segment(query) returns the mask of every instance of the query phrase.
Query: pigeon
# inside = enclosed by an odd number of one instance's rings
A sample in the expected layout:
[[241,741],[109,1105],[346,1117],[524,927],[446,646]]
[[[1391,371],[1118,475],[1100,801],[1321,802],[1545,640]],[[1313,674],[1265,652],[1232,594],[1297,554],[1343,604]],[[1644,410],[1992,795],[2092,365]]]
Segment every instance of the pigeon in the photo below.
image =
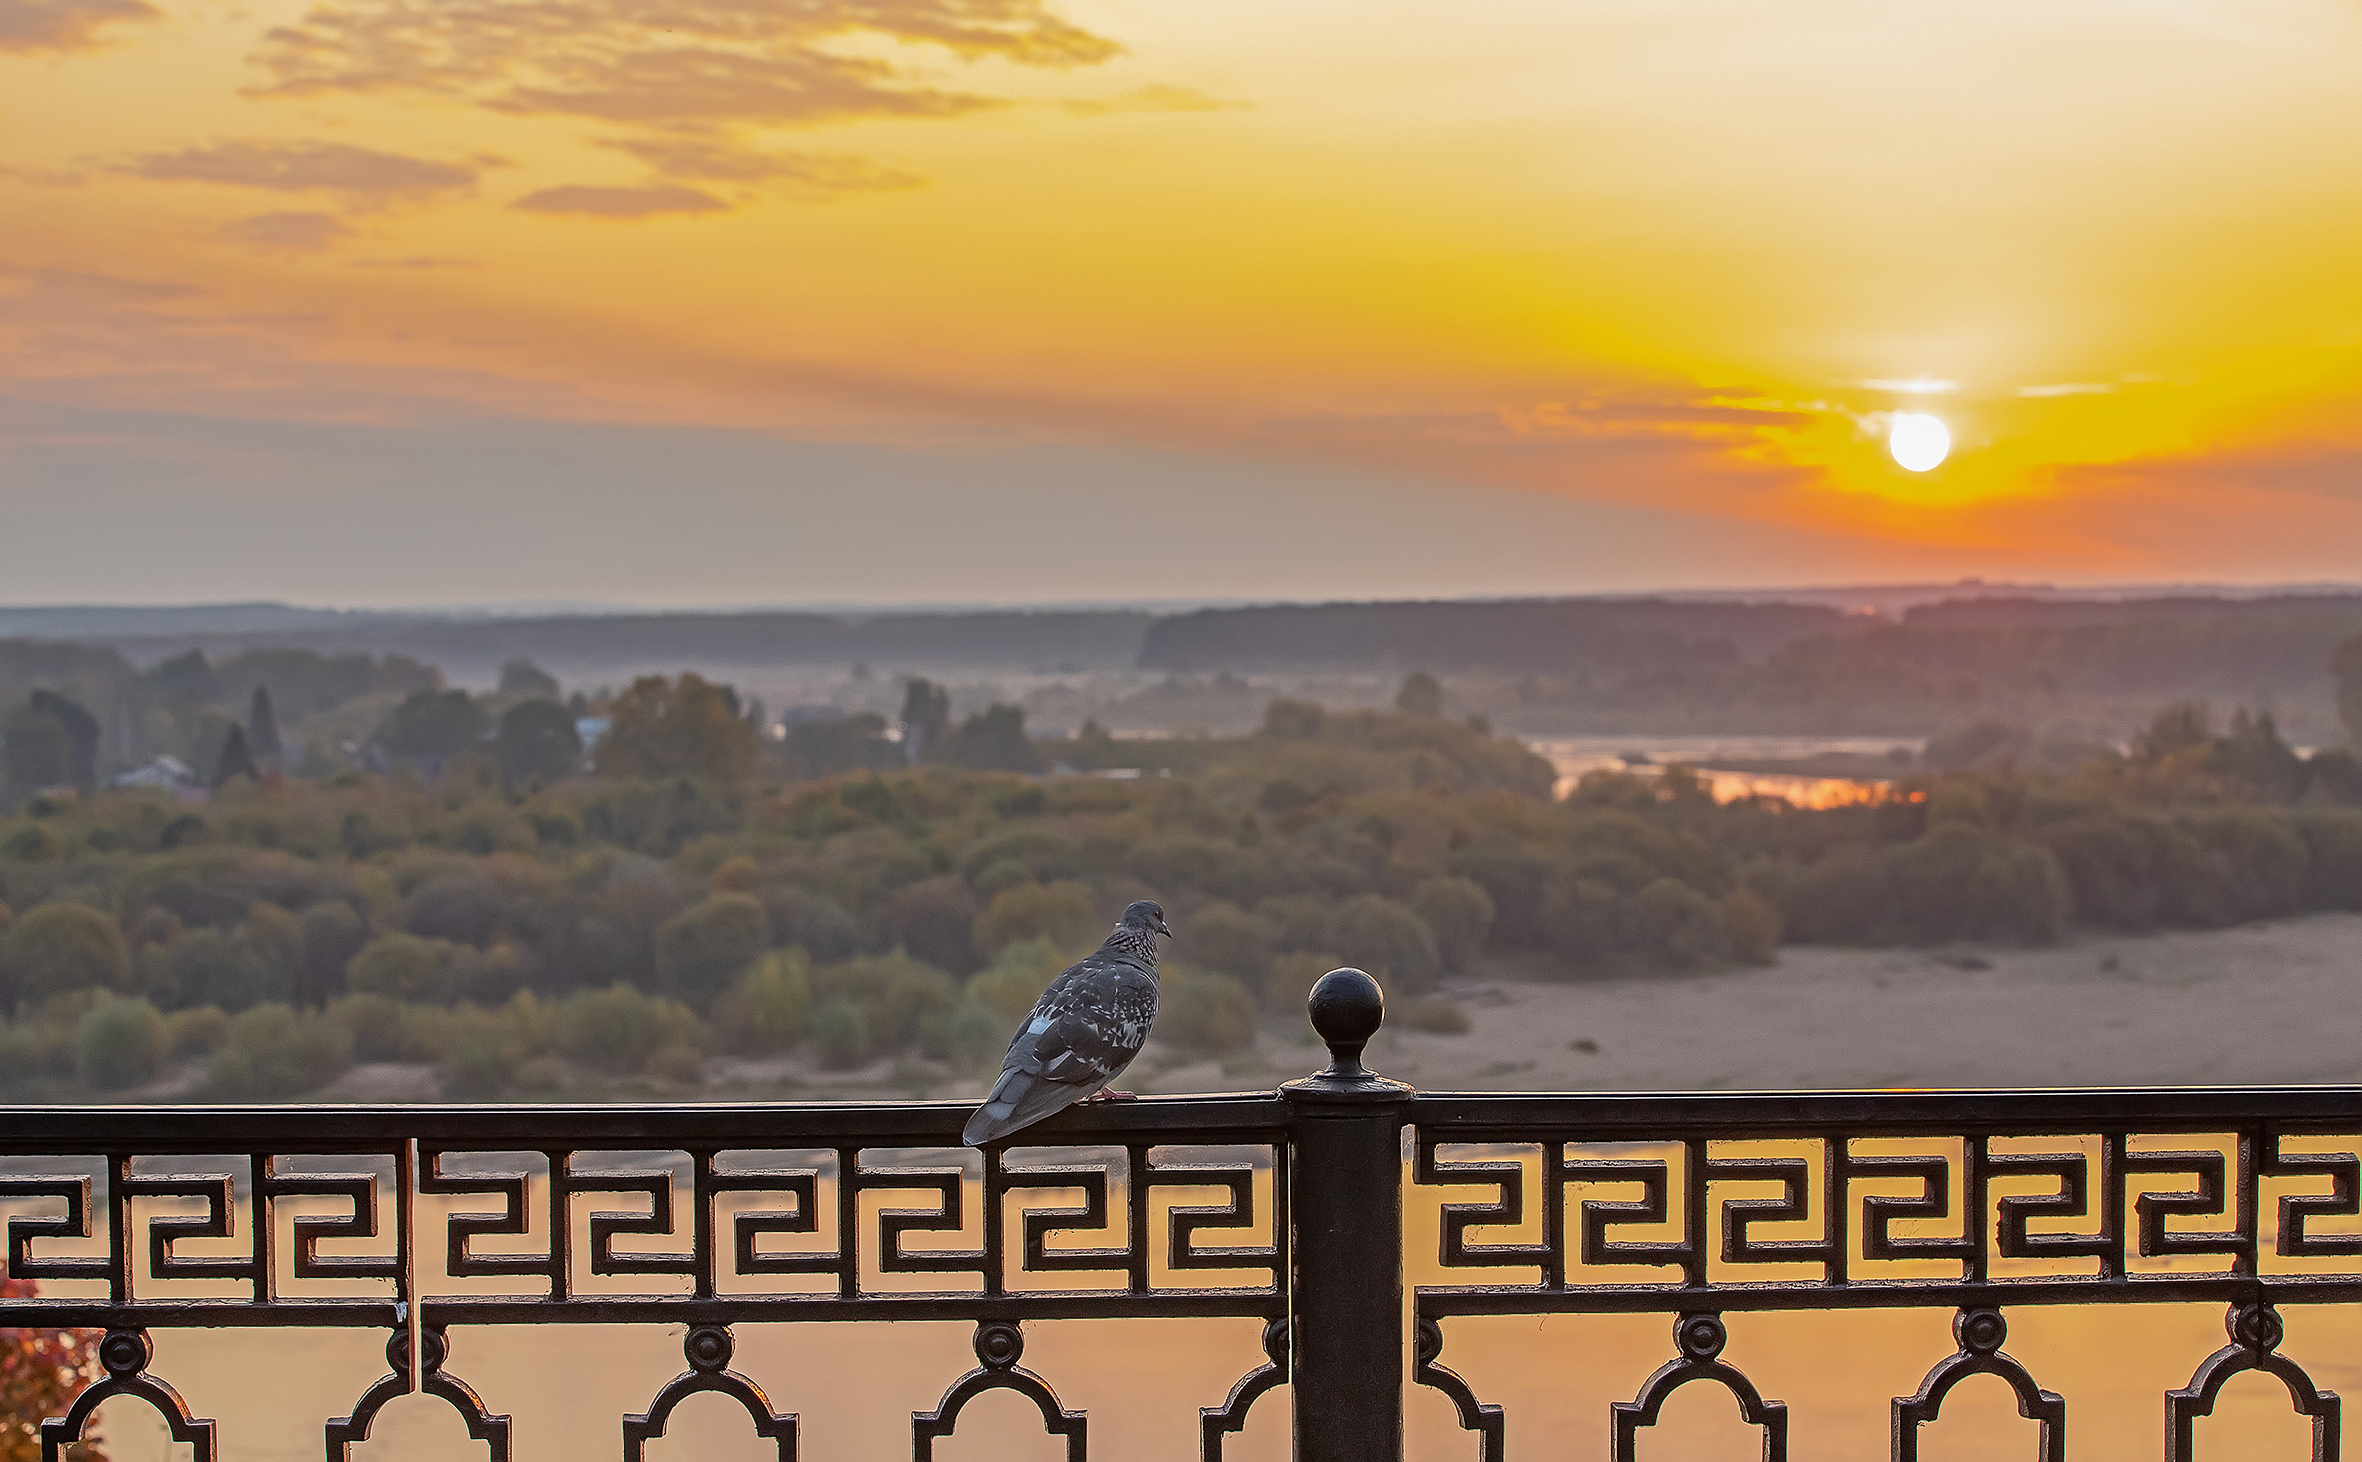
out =
[[963,1129],[963,1142],[973,1147],[1002,1138],[1095,1094],[1124,1069],[1143,1047],[1157,1010],[1158,935],[1172,936],[1159,904],[1146,900],[1130,903],[1101,947],[1053,979],[1012,1041],[999,1080]]

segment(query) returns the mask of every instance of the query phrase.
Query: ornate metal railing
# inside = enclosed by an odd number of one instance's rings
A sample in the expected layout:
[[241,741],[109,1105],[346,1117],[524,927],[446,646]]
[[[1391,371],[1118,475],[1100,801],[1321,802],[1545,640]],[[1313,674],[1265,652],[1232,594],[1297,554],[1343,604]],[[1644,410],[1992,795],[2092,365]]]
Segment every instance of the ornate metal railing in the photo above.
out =
[[[1329,1069],[1268,1096],[1153,1099],[1086,1106],[980,1154],[956,1145],[965,1109],[951,1104],[0,1110],[0,1194],[7,1277],[37,1283],[35,1297],[0,1302],[0,1325],[103,1328],[103,1375],[40,1432],[51,1462],[110,1395],[143,1397],[200,1462],[216,1459],[216,1429],[151,1371],[150,1331],[179,1327],[364,1327],[386,1332],[388,1373],[324,1426],[326,1456],[344,1459],[395,1397],[421,1391],[447,1401],[496,1461],[511,1457],[512,1423],[447,1366],[453,1328],[544,1323],[683,1325],[686,1368],[620,1423],[621,1456],[638,1460],[688,1396],[734,1399],[782,1460],[796,1456],[799,1423],[734,1367],[734,1323],[951,1319],[973,1324],[976,1363],[909,1422],[913,1458],[928,1459],[980,1394],[1017,1392],[1075,1462],[1088,1456],[1088,1420],[1023,1363],[1026,1322],[1102,1317],[1261,1319],[1266,1359],[1200,1415],[1200,1455],[1216,1459],[1264,1395],[1285,1387],[1297,1458],[1357,1462],[1401,1456],[1406,1382],[1442,1392],[1488,1462],[1506,1455],[1509,1418],[1442,1362],[1445,1323],[1457,1317],[1649,1311],[1673,1317],[1672,1357],[1602,1420],[1620,1462],[1682,1385],[1723,1386],[1773,1462],[1788,1456],[1789,1415],[1726,1356],[1725,1312],[1911,1306],[1952,1308],[1957,1349],[1893,1406],[1892,1456],[1909,1460],[1956,1383],[1986,1373],[2010,1386],[2047,1462],[2064,1458],[2068,1404],[2002,1349],[2012,1306],[2207,1300],[2227,1306],[2231,1339],[2164,1400],[2166,1456],[2188,1462],[2193,1424],[2243,1370],[2274,1376],[2313,1426],[2316,1459],[2337,1457],[2340,1402],[2281,1351],[2280,1304],[2362,1301],[2362,1091],[2345,1089],[1665,1096],[1420,1094],[1366,1072],[1358,1058],[1382,1011],[1368,978],[1340,971],[1315,989],[1313,1019],[1333,1053]],[[1406,1291],[1405,1193],[1440,1210],[1435,1280]]]

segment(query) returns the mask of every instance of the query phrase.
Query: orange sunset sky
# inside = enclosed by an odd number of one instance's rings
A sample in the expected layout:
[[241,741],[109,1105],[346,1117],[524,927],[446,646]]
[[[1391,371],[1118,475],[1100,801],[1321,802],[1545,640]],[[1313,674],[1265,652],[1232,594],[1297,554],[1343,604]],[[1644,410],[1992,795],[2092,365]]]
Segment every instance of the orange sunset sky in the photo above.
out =
[[[1508,594],[1937,578],[2268,581],[2362,578],[2362,13],[2355,0],[1537,0],[1042,0],[0,0],[0,602],[260,598],[380,605],[545,600],[680,604]],[[1932,472],[1898,468],[1884,438],[1898,409],[1942,418],[1954,451]]]

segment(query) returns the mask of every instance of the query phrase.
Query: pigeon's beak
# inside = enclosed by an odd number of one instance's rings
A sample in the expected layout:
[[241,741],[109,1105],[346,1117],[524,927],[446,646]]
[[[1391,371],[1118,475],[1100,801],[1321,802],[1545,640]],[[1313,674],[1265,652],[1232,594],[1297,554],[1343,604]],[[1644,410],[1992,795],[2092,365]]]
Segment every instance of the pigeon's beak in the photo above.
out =
[[1172,937],[1172,931],[1164,921],[1160,919],[1156,925],[1156,931],[1168,938]]

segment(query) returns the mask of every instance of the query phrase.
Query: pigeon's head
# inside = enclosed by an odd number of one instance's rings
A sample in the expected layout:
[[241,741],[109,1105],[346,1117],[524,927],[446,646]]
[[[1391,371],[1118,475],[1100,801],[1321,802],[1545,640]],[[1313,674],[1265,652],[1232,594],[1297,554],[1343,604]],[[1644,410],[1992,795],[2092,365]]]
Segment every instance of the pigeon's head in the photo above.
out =
[[[1128,905],[1118,920],[1117,932],[1129,931],[1142,938],[1152,934],[1160,934],[1169,938],[1173,934],[1166,922],[1161,905],[1153,901],[1141,900]],[[1148,940],[1148,947],[1154,948],[1153,940]]]

